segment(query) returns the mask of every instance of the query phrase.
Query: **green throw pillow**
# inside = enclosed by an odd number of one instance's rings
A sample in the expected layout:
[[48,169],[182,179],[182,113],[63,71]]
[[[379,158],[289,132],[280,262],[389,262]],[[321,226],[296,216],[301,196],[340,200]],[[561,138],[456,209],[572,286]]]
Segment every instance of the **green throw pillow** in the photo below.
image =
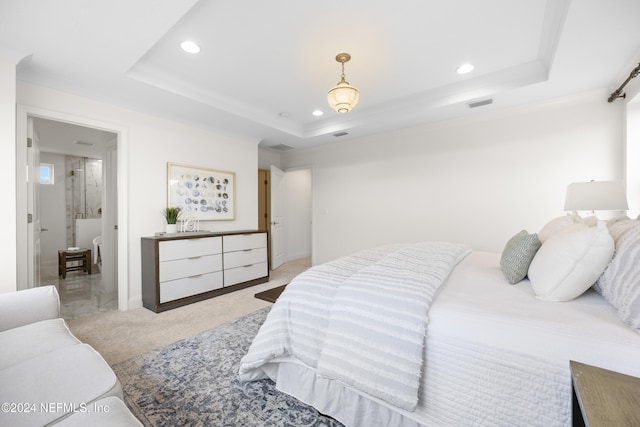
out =
[[526,230],[522,230],[507,242],[501,256],[500,265],[503,273],[511,285],[520,281],[526,277],[530,265],[541,244],[537,234],[529,234]]

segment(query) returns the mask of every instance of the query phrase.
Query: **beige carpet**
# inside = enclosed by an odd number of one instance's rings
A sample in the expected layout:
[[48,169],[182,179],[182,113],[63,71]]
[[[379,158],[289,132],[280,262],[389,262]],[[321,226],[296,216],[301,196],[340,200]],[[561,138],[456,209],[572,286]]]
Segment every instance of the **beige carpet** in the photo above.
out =
[[141,308],[124,311],[111,311],[87,317],[74,319],[67,322],[71,331],[78,339],[93,346],[105,359],[111,365],[125,361],[134,357],[238,318],[272,304],[254,297],[255,293],[286,284],[295,276],[310,267],[310,260],[306,258],[288,262],[271,273],[269,282],[161,313],[157,313]]

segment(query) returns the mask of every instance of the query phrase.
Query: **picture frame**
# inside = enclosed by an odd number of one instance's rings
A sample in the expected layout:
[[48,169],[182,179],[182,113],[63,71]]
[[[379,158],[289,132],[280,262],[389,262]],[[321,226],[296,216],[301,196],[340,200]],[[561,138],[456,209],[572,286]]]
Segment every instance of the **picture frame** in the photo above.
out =
[[167,206],[172,207],[180,207],[182,217],[201,220],[235,220],[235,173],[232,172],[167,162],[167,183],[168,191]]

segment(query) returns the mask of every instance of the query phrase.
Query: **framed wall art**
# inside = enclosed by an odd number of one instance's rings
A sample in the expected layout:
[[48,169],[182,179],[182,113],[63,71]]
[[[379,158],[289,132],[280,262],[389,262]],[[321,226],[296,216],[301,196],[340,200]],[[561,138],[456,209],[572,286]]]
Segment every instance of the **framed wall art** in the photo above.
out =
[[230,172],[204,168],[172,163],[167,163],[168,199],[168,206],[181,208],[181,217],[203,220],[235,220],[235,172]]

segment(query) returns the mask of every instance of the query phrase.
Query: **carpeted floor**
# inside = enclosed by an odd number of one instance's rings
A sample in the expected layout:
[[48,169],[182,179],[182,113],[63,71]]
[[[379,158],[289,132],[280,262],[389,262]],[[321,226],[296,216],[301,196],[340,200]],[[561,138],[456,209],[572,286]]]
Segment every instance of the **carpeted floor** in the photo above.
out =
[[271,272],[269,282],[254,286],[160,313],[155,313],[144,308],[139,308],[122,311],[117,310],[71,320],[67,322],[72,333],[81,341],[89,344],[97,350],[111,366],[202,332],[234,320],[260,309],[271,306],[269,302],[253,297],[256,293],[269,290],[290,282],[296,276],[310,267],[310,258],[304,258],[288,262]]
[[273,382],[266,380],[244,383],[238,381],[237,376],[240,359],[245,353],[269,311],[267,307],[234,321],[200,333],[167,346],[141,355],[127,361],[116,364],[113,368],[122,384],[127,404],[141,421],[147,426],[189,426],[296,427],[343,426],[339,422],[320,414],[316,410],[277,390]]

